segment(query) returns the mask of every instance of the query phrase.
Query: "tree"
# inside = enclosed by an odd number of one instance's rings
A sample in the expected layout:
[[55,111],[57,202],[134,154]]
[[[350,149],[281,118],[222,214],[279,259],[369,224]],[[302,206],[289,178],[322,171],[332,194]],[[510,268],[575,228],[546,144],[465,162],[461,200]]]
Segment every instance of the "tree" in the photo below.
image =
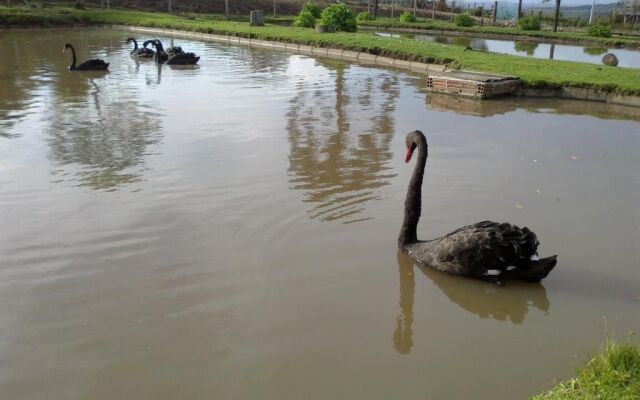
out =
[[379,0],[375,0],[374,5],[373,18],[375,19],[377,18],[378,4]]
[[225,19],[228,19],[229,17],[229,4],[228,0],[225,0]]

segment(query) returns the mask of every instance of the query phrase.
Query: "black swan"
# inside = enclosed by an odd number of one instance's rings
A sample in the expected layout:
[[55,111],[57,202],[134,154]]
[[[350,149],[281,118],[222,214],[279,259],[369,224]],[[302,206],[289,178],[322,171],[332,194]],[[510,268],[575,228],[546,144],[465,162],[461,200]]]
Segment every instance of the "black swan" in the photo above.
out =
[[155,52],[151,49],[150,49],[145,46],[153,41],[147,41],[143,43],[143,47],[139,48],[138,44],[136,39],[131,37],[126,40],[127,44],[133,41],[134,49],[130,53],[130,55],[135,56],[141,58],[150,58],[154,56]]
[[71,49],[72,53],[72,62],[70,66],[69,65],[69,70],[73,71],[76,70],[107,70],[109,65],[109,64],[100,59],[94,59],[88,60],[76,66],[76,53],[74,48],[70,43],[66,43],[63,50],[64,53],[67,49]]
[[[156,39],[153,43],[156,48],[156,61],[161,62],[167,61],[165,62],[169,65],[194,65],[199,61],[200,57],[195,55],[194,53],[187,52],[183,52],[180,47],[173,47],[173,52],[169,52],[164,50],[163,46],[160,40]],[[179,50],[179,52],[175,52],[175,48]]]
[[499,283],[503,280],[520,280],[530,282],[537,282],[546,277],[555,266],[557,261],[557,255],[540,259],[536,251],[539,243],[535,234],[526,227],[520,228],[512,224],[485,221],[462,227],[442,237],[433,240],[421,241],[417,240],[417,227],[421,212],[421,189],[428,152],[427,140],[421,131],[413,131],[406,136],[406,154],[405,161],[409,162],[414,151],[418,148],[418,159],[410,181],[406,198],[403,224],[398,239],[399,249],[420,263],[444,272]]

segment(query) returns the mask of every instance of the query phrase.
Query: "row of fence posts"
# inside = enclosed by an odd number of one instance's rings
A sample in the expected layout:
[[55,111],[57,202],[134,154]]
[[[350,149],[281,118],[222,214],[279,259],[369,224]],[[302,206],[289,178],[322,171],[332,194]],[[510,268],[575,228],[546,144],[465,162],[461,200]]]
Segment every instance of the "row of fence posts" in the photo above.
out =
[[[497,17],[497,11],[498,1],[494,1],[493,7],[491,11],[491,19],[492,23],[496,23]],[[484,2],[480,6],[480,25],[484,25]],[[432,13],[431,14],[432,19],[436,19],[436,1],[434,0],[431,2],[432,6],[431,9]],[[453,0],[451,6],[450,17],[452,23],[454,19],[455,0]],[[391,18],[393,19],[395,16],[395,1],[391,1]],[[413,5],[413,12],[414,16],[417,15],[417,0],[414,0]],[[467,13],[471,16],[471,4],[467,2]],[[368,1],[367,13],[371,13],[371,1]],[[475,2],[474,4],[474,10],[478,9]],[[275,14],[275,0],[274,2],[274,16]]]
[[[495,24],[497,20],[497,13],[498,1],[494,1],[493,7],[491,11],[491,22]],[[480,8],[480,25],[484,25],[484,3],[481,3]],[[432,0],[432,15],[432,19],[436,19],[436,0]],[[109,9],[110,7],[110,0],[101,0],[101,7]],[[453,23],[454,18],[454,12],[456,1],[452,1],[450,16]],[[224,0],[225,8],[225,17],[228,18],[229,10],[229,0]],[[394,18],[395,10],[395,0],[391,4],[391,18]],[[413,0],[413,12],[415,16],[417,13],[417,0]],[[273,0],[273,14],[276,15],[277,7],[277,0]],[[518,6],[517,20],[520,18],[521,12],[521,4],[519,1]],[[168,9],[169,13],[172,13],[172,0],[168,0]],[[471,14],[470,8],[471,4],[467,2],[467,13]],[[371,1],[368,1],[368,12],[370,13]],[[541,17],[542,11],[539,11],[539,18]],[[477,9],[475,2],[474,4],[474,10]],[[533,16],[533,9],[531,12],[531,16]]]

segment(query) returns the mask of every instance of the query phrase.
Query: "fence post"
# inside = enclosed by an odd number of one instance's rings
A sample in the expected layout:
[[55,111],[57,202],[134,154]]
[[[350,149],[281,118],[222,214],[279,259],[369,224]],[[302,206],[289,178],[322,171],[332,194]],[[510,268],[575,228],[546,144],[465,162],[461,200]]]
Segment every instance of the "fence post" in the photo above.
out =
[[455,21],[454,20],[454,12],[455,4],[455,0],[452,1],[451,12],[451,22]]
[[492,23],[495,24],[497,19],[497,11],[498,1],[494,1],[494,3],[492,15]]

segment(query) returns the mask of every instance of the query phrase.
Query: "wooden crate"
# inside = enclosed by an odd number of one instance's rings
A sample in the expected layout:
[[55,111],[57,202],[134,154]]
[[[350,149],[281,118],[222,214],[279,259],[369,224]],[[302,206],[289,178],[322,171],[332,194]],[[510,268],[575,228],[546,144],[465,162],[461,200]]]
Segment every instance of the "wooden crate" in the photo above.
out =
[[482,99],[503,95],[512,94],[518,87],[520,82],[517,78],[511,77],[506,77],[466,72],[453,71],[441,74],[442,75],[429,75],[427,79],[427,90],[429,91]]

